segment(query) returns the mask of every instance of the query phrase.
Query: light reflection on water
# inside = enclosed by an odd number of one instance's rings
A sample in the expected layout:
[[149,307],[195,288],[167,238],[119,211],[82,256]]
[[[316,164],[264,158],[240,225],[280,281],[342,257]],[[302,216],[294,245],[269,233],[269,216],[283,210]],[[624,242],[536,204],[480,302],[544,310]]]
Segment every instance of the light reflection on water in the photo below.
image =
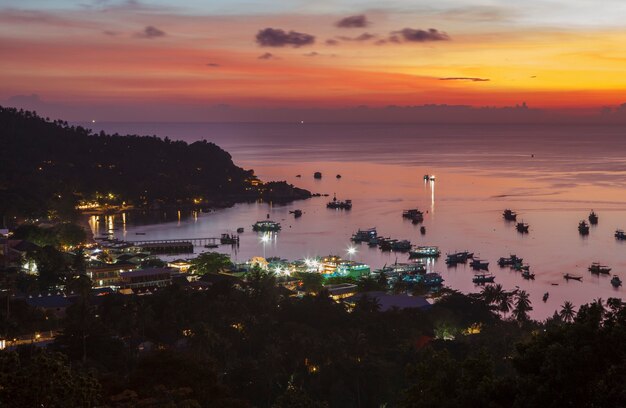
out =
[[[324,207],[329,198],[316,198],[287,205],[243,204],[213,213],[173,213],[169,222],[150,221],[137,214],[126,214],[125,227],[114,230],[117,236],[130,240],[137,239],[136,232],[146,233],[140,239],[161,239],[217,236],[244,226],[240,247],[232,256],[239,262],[262,254],[294,259],[332,254],[348,257],[349,236],[359,228],[377,227],[381,235],[410,240],[417,245],[439,245],[444,253],[467,249],[490,261],[490,270],[506,289],[522,288],[530,292],[536,318],[546,318],[567,299],[577,305],[597,298],[622,297],[622,289],[613,289],[607,276],[594,276],[586,271],[590,263],[596,260],[608,265],[626,281],[626,248],[612,237],[615,229],[626,227],[626,139],[619,128],[499,127],[446,127],[398,125],[240,125],[168,124],[162,131],[130,129],[125,130],[191,140],[209,136],[231,153],[238,165],[254,169],[262,179],[284,180],[315,192],[337,194],[338,199],[353,199],[353,211],[330,210]],[[449,286],[465,291],[477,290],[471,281],[473,273],[467,264],[447,269],[443,258],[428,264],[429,270],[440,272]],[[366,245],[357,245],[356,259],[377,268],[389,263],[406,261],[406,254],[383,253]],[[497,259],[512,253],[524,258],[536,275],[535,281],[525,281],[518,272],[496,266]],[[265,219],[268,212],[271,218],[282,223],[283,229],[268,242],[262,242],[250,227],[255,221]],[[530,227],[530,234],[521,235],[500,216],[504,208],[513,208]],[[401,218],[402,210],[414,207],[427,211],[424,222],[427,233],[422,237],[418,227]],[[599,214],[600,220],[587,238],[578,235],[577,224],[592,208]],[[567,272],[583,276],[583,282],[565,281],[561,276]],[[296,220],[288,212],[296,208],[303,209],[304,215]],[[424,183],[423,174],[436,174],[436,183]],[[124,131],[123,124],[105,125],[105,130]],[[313,180],[312,173],[320,170],[324,175],[323,180]],[[540,299],[546,291],[551,296],[545,304]],[[220,251],[231,253],[230,247],[221,246]],[[118,216],[112,223],[123,225]]]

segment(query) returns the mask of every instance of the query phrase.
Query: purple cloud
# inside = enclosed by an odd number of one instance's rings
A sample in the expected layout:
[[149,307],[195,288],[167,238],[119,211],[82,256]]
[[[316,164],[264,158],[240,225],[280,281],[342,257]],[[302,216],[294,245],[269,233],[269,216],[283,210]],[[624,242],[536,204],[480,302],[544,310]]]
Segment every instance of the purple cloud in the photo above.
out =
[[287,32],[281,29],[270,28],[266,28],[259,31],[256,36],[256,41],[260,46],[269,47],[281,47],[288,46],[297,47],[314,44],[315,40],[315,36],[309,34],[292,31]]
[[341,28],[360,28],[367,27],[370,23],[365,15],[354,15],[352,16],[346,17],[338,21],[335,25]]

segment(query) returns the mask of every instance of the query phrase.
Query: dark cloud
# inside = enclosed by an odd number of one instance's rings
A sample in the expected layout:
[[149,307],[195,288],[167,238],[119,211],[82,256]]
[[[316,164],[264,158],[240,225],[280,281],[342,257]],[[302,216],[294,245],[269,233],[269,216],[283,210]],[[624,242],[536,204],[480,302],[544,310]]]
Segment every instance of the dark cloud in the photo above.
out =
[[352,16],[346,17],[338,21],[335,25],[341,28],[360,28],[367,27],[370,23],[365,15],[354,15]]
[[220,64],[216,63],[207,63],[206,66],[211,67],[220,67]]
[[403,29],[398,31],[392,32],[392,36],[395,35],[400,36],[404,41],[409,42],[421,42],[442,41],[446,41],[451,40],[447,33],[431,28],[427,30],[407,28]]
[[268,52],[266,52],[258,57],[258,59],[265,60],[278,59],[278,57],[277,57],[272,54]]
[[339,44],[340,42],[335,39],[329,39],[325,41],[325,44],[330,46],[334,46]]
[[487,82],[491,80],[487,78],[469,77],[446,77],[444,78],[439,78],[439,80],[452,81],[462,81],[481,82]]
[[282,47],[287,46],[298,47],[313,44],[315,41],[315,37],[309,34],[292,31],[287,32],[281,29],[270,28],[266,28],[259,31],[256,36],[256,41],[260,46],[273,47]]
[[371,34],[366,32],[356,37],[339,36],[338,39],[346,41],[367,41],[377,37],[375,36],[377,35]]
[[321,55],[317,52],[311,52],[303,54],[304,56],[311,57],[315,57]]
[[165,32],[153,26],[146,26],[143,31],[136,34],[135,36],[139,38],[151,39],[165,36],[166,34]]

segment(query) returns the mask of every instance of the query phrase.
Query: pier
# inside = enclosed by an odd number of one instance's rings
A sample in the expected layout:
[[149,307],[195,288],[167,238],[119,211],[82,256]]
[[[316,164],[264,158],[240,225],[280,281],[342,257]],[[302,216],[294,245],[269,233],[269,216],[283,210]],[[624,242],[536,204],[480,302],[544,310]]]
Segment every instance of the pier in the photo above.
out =
[[220,244],[220,237],[209,237],[205,238],[191,238],[175,239],[153,240],[130,240],[126,241],[127,243],[138,246],[147,245],[170,244],[179,243],[183,244],[188,243],[195,245]]

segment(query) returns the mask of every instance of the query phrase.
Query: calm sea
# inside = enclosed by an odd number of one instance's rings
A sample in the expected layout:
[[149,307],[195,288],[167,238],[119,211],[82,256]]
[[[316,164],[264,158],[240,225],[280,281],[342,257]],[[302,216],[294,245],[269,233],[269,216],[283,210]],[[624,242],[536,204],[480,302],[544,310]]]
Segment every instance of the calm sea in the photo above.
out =
[[[232,255],[233,259],[243,261],[255,256],[278,256],[289,259],[336,254],[347,257],[351,234],[359,228],[376,227],[381,235],[410,240],[417,245],[438,245],[444,253],[468,249],[491,263],[489,269],[506,289],[522,288],[530,293],[536,319],[548,317],[567,299],[578,305],[598,298],[623,297],[624,289],[613,289],[609,276],[593,276],[586,268],[595,261],[608,265],[626,282],[626,242],[615,241],[613,234],[617,228],[626,228],[626,129],[619,127],[581,126],[493,126],[361,124],[307,124],[97,123],[87,127],[108,132],[147,134],[189,141],[204,139],[214,142],[229,151],[238,165],[254,169],[262,180],[284,180],[314,192],[336,194],[339,199],[352,199],[355,207],[349,212],[329,210],[323,197],[281,206],[246,204],[208,214],[164,214],[147,218],[129,214],[114,219],[117,237],[137,240],[136,232],[146,233],[141,239],[209,237],[244,227],[239,250],[231,253],[229,246],[218,249]],[[441,273],[448,286],[467,292],[480,290],[472,283],[473,272],[469,266],[445,267],[445,256],[427,266],[431,270]],[[363,245],[352,258],[377,268],[395,262],[405,262],[408,255],[382,252]],[[530,264],[535,280],[524,280],[519,272],[496,266],[497,258],[515,253]],[[263,243],[250,227],[257,220],[265,219],[267,214],[284,227],[270,243]],[[402,210],[417,207],[425,212],[426,234],[422,236],[417,227],[401,218]],[[530,224],[530,234],[521,235],[500,216],[505,207],[518,211],[518,219]],[[579,235],[577,225],[593,209],[601,219],[586,238]],[[563,273],[583,275],[583,282],[563,280]],[[288,212],[297,208],[304,210],[304,216],[295,220]],[[424,183],[423,174],[436,174],[436,183]],[[313,178],[315,170],[324,173],[321,181]],[[544,292],[550,292],[548,302],[541,301]]]

